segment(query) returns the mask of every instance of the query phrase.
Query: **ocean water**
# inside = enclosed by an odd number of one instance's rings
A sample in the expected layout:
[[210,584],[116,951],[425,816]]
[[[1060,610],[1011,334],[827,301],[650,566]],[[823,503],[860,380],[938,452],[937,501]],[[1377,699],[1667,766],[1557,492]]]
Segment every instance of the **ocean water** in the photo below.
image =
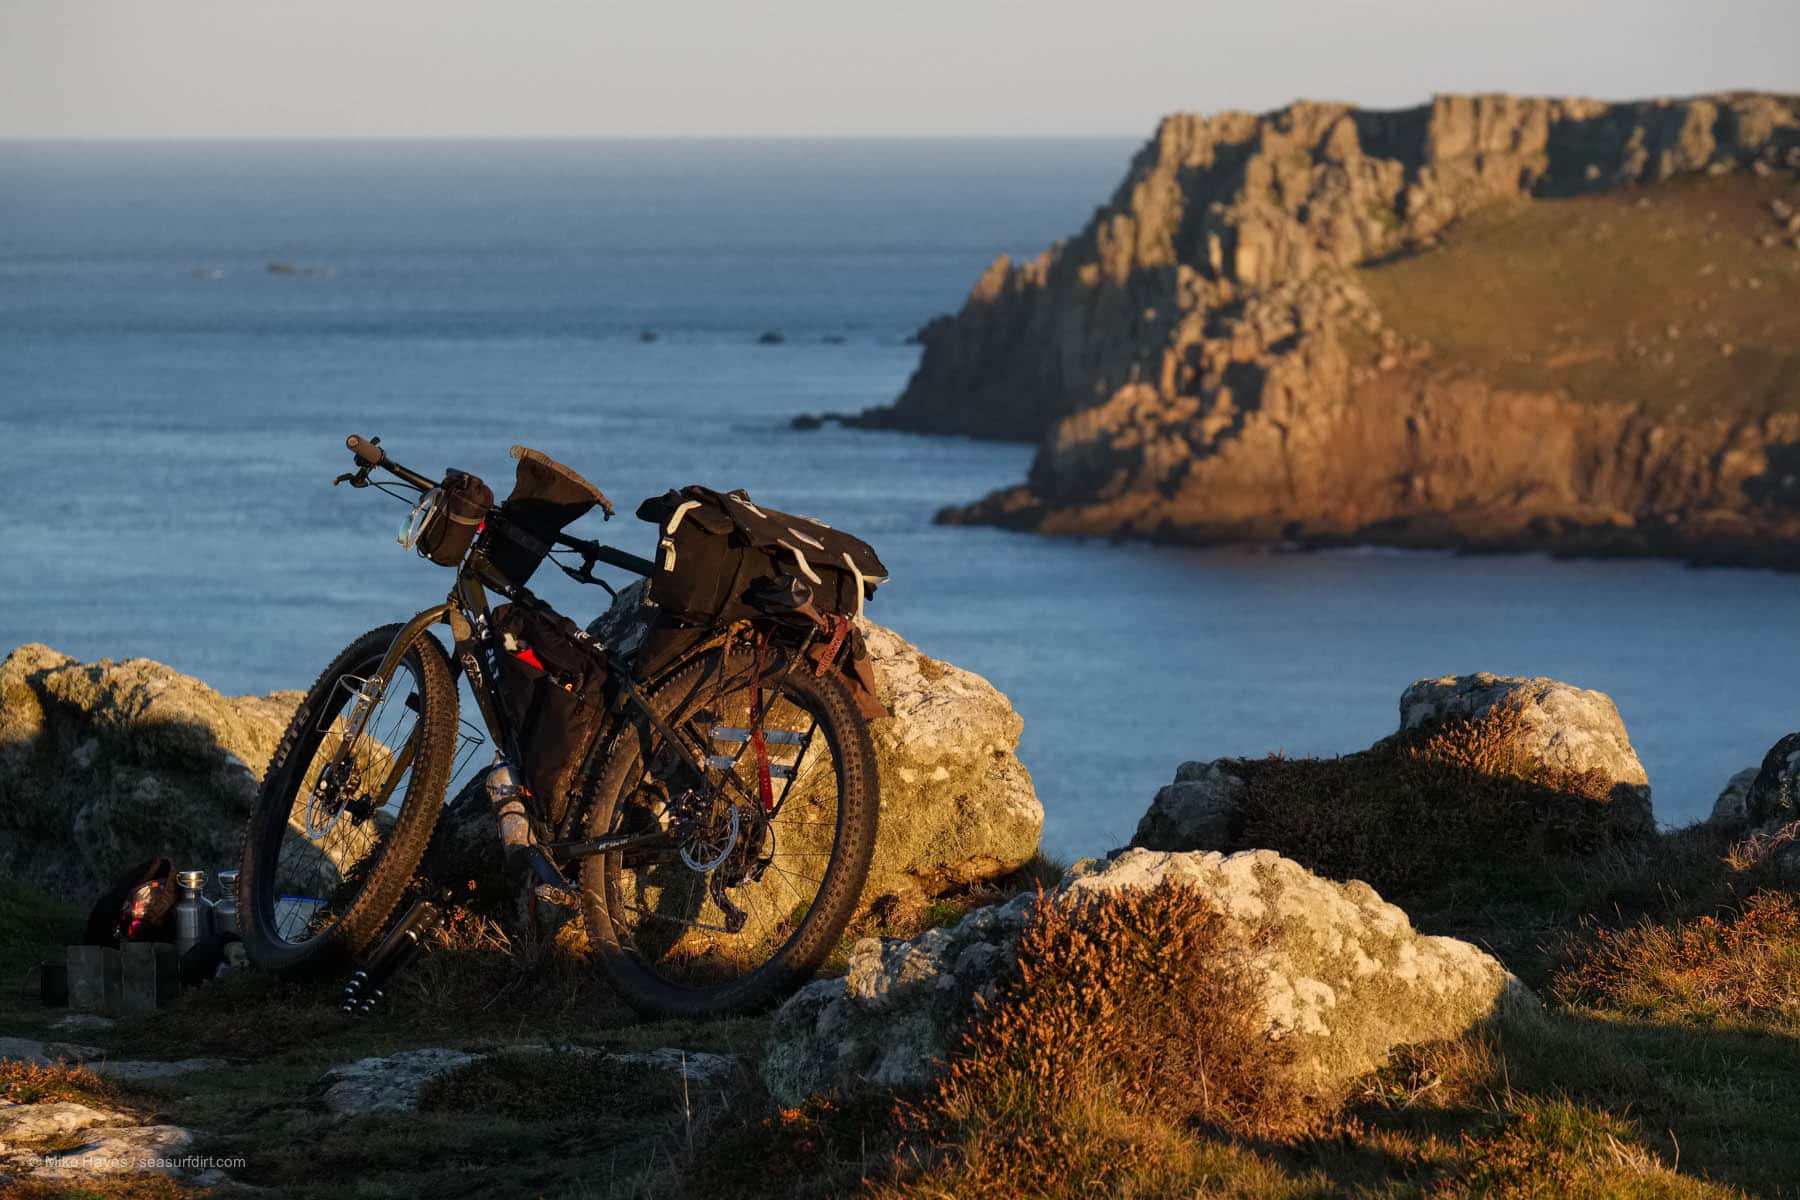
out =
[[[1413,678],[1471,671],[1551,675],[1612,694],[1651,776],[1659,818],[1672,825],[1702,816],[1726,778],[1800,723],[1800,579],[1763,571],[1366,551],[1305,555],[1183,550],[932,526],[934,510],[1023,477],[1029,448],[890,433],[788,429],[795,412],[857,409],[895,396],[917,359],[904,337],[933,314],[952,309],[995,253],[1032,254],[1077,228],[1121,176],[1133,146],[1105,140],[1000,142],[0,144],[0,649],[35,639],[84,658],[153,656],[232,692],[304,687],[345,641],[441,598],[448,575],[393,545],[403,507],[376,493],[332,488],[346,433],[379,434],[396,459],[429,472],[454,464],[508,487],[510,443],[537,445],[577,466],[616,499],[622,516],[575,530],[647,554],[652,531],[629,516],[639,498],[690,481],[735,488],[866,536],[893,570],[870,615],[1003,688],[1026,720],[1021,751],[1048,809],[1047,848],[1068,857],[1119,845],[1179,761],[1228,755],[1344,753],[1392,731],[1399,692]],[[544,569],[540,591],[585,620],[606,598]]]

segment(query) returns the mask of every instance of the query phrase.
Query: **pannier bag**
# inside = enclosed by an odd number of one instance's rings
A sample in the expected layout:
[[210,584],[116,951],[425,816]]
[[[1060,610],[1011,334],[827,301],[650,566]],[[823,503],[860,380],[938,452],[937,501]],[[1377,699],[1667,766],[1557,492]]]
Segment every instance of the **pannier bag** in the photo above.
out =
[[614,508],[600,490],[571,468],[532,448],[514,445],[510,454],[518,461],[514,488],[499,509],[500,521],[482,546],[490,564],[513,584],[523,586],[547,556],[555,536],[598,504],[611,517]]
[[460,565],[493,504],[493,492],[478,476],[452,468],[447,471],[444,481],[420,502],[402,540],[415,546],[419,554],[439,565],[453,567]]
[[498,693],[513,728],[520,731],[522,762],[518,764],[528,789],[541,800],[552,825],[562,820],[570,788],[592,736],[602,724],[606,709],[604,694],[605,667],[588,649],[592,642],[570,619],[519,604],[504,604],[494,608],[491,619],[501,643]]
[[724,493],[694,485],[645,500],[636,515],[660,526],[655,572],[649,580],[649,598],[669,615],[693,625],[719,625],[756,616],[761,610],[745,598],[752,586],[765,593],[782,590],[782,575],[806,582],[816,610],[860,617],[864,601],[888,575],[884,565],[869,544],[812,519],[757,506],[743,490]]

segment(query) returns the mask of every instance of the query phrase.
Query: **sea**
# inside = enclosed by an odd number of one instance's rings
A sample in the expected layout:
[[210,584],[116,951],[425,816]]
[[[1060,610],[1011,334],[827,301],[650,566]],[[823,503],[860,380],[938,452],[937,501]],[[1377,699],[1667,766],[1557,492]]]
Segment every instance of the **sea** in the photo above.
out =
[[[648,555],[653,529],[631,517],[640,498],[691,482],[746,488],[757,501],[819,518],[870,540],[892,570],[869,615],[1005,691],[1025,721],[1019,750],[1046,808],[1045,849],[1066,859],[1123,845],[1152,796],[1185,759],[1353,752],[1395,729],[1399,693],[1413,679],[1469,672],[1553,676],[1612,696],[1652,781],[1657,818],[1671,826],[1703,818],[1726,779],[1800,724],[1800,577],[1758,570],[1366,550],[1313,553],[1185,549],[934,525],[934,512],[1025,476],[1029,446],[840,428],[794,431],[794,415],[891,402],[918,361],[909,334],[955,307],[995,255],[1032,256],[1075,231],[1118,184],[1136,147],[1125,140],[0,143],[0,651],[35,640],[84,659],[154,657],[232,694],[304,687],[353,636],[442,599],[448,574],[394,544],[404,507],[376,492],[333,487],[347,434],[378,435],[395,459],[429,473],[455,465],[507,488],[514,442],[538,447],[574,465],[616,499],[618,519],[585,518],[575,531]],[[571,616],[589,618],[607,598],[544,569],[539,590]]]

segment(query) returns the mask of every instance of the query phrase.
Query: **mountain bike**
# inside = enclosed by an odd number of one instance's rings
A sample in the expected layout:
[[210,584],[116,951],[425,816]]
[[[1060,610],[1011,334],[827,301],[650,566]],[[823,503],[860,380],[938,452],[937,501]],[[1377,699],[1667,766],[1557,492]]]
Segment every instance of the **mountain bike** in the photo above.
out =
[[[656,561],[563,532],[571,514],[612,507],[597,487],[543,453],[515,446],[520,481],[502,505],[478,478],[454,470],[436,480],[393,461],[378,442],[348,437],[356,466],[336,482],[380,489],[414,503],[400,540],[456,571],[446,601],[357,637],[325,669],[300,703],[268,768],[244,836],[238,886],[241,935],[255,965],[292,976],[347,969],[381,937],[419,868],[444,806],[461,727],[458,676],[467,685],[497,759],[485,779],[507,860],[537,896],[578,910],[594,957],[624,999],[646,1015],[697,1017],[749,1009],[775,1001],[811,976],[837,943],[858,902],[875,844],[880,793],[867,719],[879,709],[853,617],[885,573],[860,550],[822,565],[821,552],[860,542],[785,513],[762,544],[719,516],[772,519],[740,493],[671,492]],[[616,591],[593,571],[602,564],[647,578],[675,609],[651,612],[654,635],[632,655],[591,638],[526,588],[533,569],[547,559],[575,580]],[[722,583],[694,575],[708,549],[737,555],[734,577]],[[689,594],[709,591],[726,599],[695,610]]]

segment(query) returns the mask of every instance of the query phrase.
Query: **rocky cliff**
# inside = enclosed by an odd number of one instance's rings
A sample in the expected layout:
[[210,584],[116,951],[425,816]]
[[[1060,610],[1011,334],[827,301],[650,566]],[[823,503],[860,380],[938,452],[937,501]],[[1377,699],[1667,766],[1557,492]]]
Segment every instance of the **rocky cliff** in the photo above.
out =
[[1135,158],[1117,192],[1077,236],[1027,263],[994,262],[957,313],[925,328],[922,362],[897,404],[861,417],[865,425],[1043,441],[1028,481],[945,517],[1067,533],[1118,533],[1175,540],[1377,541],[1800,560],[1800,511],[1792,498],[1800,440],[1800,98],[1738,94],[1633,103],[1459,95],[1396,113],[1304,102],[1275,113],[1170,116]]

